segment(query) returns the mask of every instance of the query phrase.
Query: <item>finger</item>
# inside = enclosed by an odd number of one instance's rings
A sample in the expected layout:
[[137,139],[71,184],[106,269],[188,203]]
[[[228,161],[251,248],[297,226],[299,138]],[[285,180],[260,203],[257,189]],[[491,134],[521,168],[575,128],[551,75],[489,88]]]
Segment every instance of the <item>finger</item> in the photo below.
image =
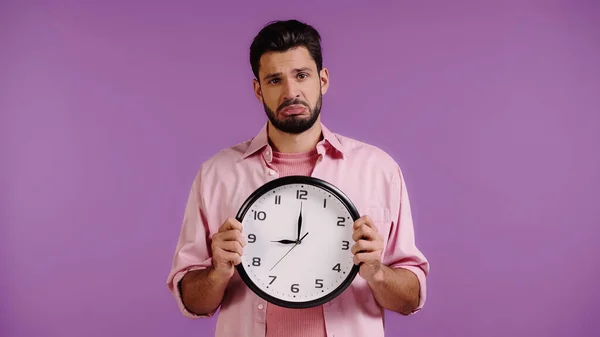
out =
[[365,215],[361,217],[354,222],[354,229],[356,229],[362,225],[365,225],[371,228],[375,231],[377,232],[378,230],[377,226],[376,226],[368,215]]
[[373,261],[380,261],[380,253],[376,251],[375,252],[371,252],[361,253],[354,255],[353,260],[354,264],[365,263],[367,263]]
[[240,263],[241,263],[241,255],[237,253],[233,252],[226,251],[222,249],[218,248],[216,255],[215,253],[215,259],[219,262],[226,263],[230,262],[236,265]]
[[352,236],[352,237],[354,241],[358,241],[360,239],[365,239],[370,241],[378,239],[378,235],[376,231],[375,231],[370,227],[369,227],[365,224],[364,224],[355,229]]
[[236,219],[231,217],[229,217],[223,224],[219,229],[219,232],[226,232],[232,230],[237,230],[242,231],[243,228],[241,223]]
[[228,230],[230,231],[216,233],[213,237],[213,241],[219,242],[226,241],[235,241],[239,242],[242,246],[245,246],[245,242],[243,238],[242,233],[238,230]]
[[222,249],[224,251],[236,253],[240,255],[240,257],[243,253],[242,245],[237,241],[223,241],[225,242],[221,242],[218,244],[218,248]]
[[383,250],[383,246],[381,242],[379,241],[375,241],[359,240],[352,246],[351,250],[352,254],[356,254],[364,252],[379,251]]

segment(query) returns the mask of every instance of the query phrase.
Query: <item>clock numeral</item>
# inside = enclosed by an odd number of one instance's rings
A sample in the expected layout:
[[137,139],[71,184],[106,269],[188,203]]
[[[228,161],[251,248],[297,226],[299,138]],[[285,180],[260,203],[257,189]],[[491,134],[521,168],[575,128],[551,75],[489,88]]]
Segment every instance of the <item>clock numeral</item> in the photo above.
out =
[[341,268],[340,263],[337,264],[331,269],[338,272],[342,271],[341,270]]
[[294,293],[298,293],[299,291],[299,287],[298,289],[299,284],[292,284],[291,287],[291,291]]
[[323,282],[322,284],[323,280],[321,279],[316,279],[315,282],[315,288],[323,288]]
[[342,241],[342,250],[348,250],[349,248],[349,241]]
[[298,199],[307,200],[307,196],[306,198],[308,192],[305,190],[297,190],[296,198]]
[[344,224],[346,220],[346,218],[344,217],[338,217],[337,220],[338,218],[337,225],[340,226],[345,226],[345,224]]
[[281,197],[280,195],[276,195],[275,198],[275,204],[279,205],[280,203],[281,205]]
[[327,199],[324,199],[323,207],[326,208],[327,206]]
[[264,211],[258,211],[253,210],[254,216],[254,220],[258,220],[263,221],[265,220],[267,215],[266,214]]
[[248,234],[248,242],[250,243],[254,243],[256,241],[256,237],[255,234]]
[[261,261],[260,257],[254,257],[252,261],[252,265],[255,266],[259,266],[261,265]]
[[269,284],[271,284],[276,280],[277,276],[269,276],[271,279],[272,277],[272,279]]

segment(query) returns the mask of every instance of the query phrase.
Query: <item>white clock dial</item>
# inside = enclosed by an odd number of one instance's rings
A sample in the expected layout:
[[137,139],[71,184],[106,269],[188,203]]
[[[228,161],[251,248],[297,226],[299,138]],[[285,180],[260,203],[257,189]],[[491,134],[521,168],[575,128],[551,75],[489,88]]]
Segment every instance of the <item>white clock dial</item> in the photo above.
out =
[[[303,182],[289,183],[259,191],[247,206],[245,214],[241,220],[243,227],[243,234],[246,244],[242,258],[242,264],[238,268],[246,282],[261,296],[278,305],[292,307],[307,307],[317,305],[333,298],[350,283],[356,274],[351,248],[354,242],[352,236],[354,219],[358,216],[350,202],[345,203],[343,194],[314,183],[314,178],[304,177]],[[295,181],[291,177],[287,181]],[[301,220],[300,231],[298,225]]]

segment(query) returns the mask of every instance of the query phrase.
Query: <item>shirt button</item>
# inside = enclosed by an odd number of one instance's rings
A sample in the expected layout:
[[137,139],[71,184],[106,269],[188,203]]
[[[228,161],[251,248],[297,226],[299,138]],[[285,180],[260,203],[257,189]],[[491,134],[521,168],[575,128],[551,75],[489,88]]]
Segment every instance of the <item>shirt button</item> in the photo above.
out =
[[270,171],[269,169],[269,175],[274,175],[275,173],[275,171],[271,169]]
[[258,309],[261,310],[264,308],[263,304],[258,304]]
[[270,155],[270,151],[267,150],[265,153],[267,156]]

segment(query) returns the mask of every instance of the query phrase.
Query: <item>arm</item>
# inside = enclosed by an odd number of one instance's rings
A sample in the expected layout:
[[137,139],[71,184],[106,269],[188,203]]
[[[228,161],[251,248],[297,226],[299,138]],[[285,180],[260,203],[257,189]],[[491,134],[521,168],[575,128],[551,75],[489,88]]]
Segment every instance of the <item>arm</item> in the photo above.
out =
[[183,304],[189,311],[199,316],[205,316],[215,312],[220,305],[224,295],[228,283],[228,279],[224,279],[217,276],[211,266],[210,268],[191,271],[185,274],[179,285]]
[[416,310],[419,304],[419,299],[420,285],[417,276],[409,270],[402,268],[397,268],[393,269],[382,264],[379,270],[368,283],[372,291],[375,298],[380,305],[386,309],[405,315],[409,315]]
[[201,172],[199,172],[191,188],[185,210],[183,222],[176,248],[172,266],[167,281],[167,285],[175,299],[179,308],[184,315],[191,318],[206,317],[211,317],[222,302],[227,285],[234,273],[234,266],[240,263],[243,243],[241,231],[243,226],[236,220],[230,217],[216,230],[211,231],[208,223],[205,202],[202,196],[201,179]]
[[429,273],[429,264],[427,260],[415,244],[413,223],[407,191],[399,167],[398,172],[390,184],[390,192],[389,197],[393,219],[387,238],[387,244],[384,245],[383,233],[379,233],[378,228],[367,215],[355,221],[353,238],[356,242],[352,250],[355,264],[361,263],[360,274],[368,283],[377,302],[386,309],[405,315],[414,313],[423,307],[426,299],[426,278]]
[[200,170],[192,183],[185,208],[183,219],[170,271],[167,280],[167,285],[175,300],[178,307],[184,316],[191,318],[210,317],[216,309],[205,313],[204,307],[213,307],[212,303],[205,305],[198,303],[197,299],[204,283],[209,280],[205,277],[212,266],[212,258],[209,243],[210,231],[206,217],[205,208],[201,191],[202,170]]
[[404,315],[408,315],[412,313],[418,308],[420,300],[420,281],[412,271],[402,268],[391,268],[382,263],[383,243],[383,238],[378,232],[377,228],[368,216],[363,216],[355,222],[354,229],[353,238],[356,242],[352,249],[355,264],[362,263],[359,270],[360,276],[367,281],[377,302],[384,308]]
[[[398,167],[390,186],[391,214],[393,215],[390,230],[387,237],[387,244],[382,253],[383,282],[375,280],[370,284],[379,303],[405,315],[415,313],[423,307],[426,301],[426,280],[429,274],[430,268],[428,260],[416,245],[415,232],[408,191],[400,167]],[[395,310],[393,303],[389,303],[389,298],[382,297],[383,291],[390,297],[396,297],[401,301],[395,306],[401,310]],[[389,288],[389,292],[384,291]]]
[[211,247],[212,266],[204,269],[191,271],[185,274],[180,284],[181,299],[184,307],[188,310],[202,316],[210,315],[215,312],[222,302],[228,283],[234,273],[234,266],[240,263],[243,252],[242,248],[245,244],[241,234],[242,226],[235,218],[228,218],[220,228],[218,232],[213,235]]

